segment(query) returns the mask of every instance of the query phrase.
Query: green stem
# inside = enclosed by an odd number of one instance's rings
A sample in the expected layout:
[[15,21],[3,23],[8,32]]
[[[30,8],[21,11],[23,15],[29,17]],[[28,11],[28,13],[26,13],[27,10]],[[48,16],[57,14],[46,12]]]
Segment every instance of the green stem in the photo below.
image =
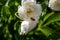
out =
[[17,12],[16,11],[15,16],[21,20],[24,20],[22,19],[17,15],[19,13]]
[[4,5],[8,7],[9,1],[11,0],[7,0],[6,4]]

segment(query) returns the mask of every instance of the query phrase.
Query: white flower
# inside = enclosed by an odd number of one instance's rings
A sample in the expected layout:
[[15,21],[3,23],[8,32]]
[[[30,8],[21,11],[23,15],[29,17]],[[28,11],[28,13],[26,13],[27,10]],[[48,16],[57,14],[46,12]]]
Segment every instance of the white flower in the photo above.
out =
[[22,35],[26,34],[34,28],[36,27],[36,25],[38,22],[39,17],[42,12],[42,8],[41,5],[37,4],[36,5],[36,0],[22,0],[22,6],[19,6],[18,9],[18,14],[20,17],[21,18],[25,19],[24,20],[21,24],[21,30],[20,35]]
[[24,19],[25,17],[25,19],[33,17],[33,18],[38,19],[39,19],[40,14],[42,13],[42,9],[41,5],[37,4],[34,2],[29,1],[25,1],[22,6],[21,5],[18,9],[18,13],[21,19],[22,17]]
[[25,35],[30,31],[35,28],[37,23],[38,23],[38,20],[32,21],[34,20],[28,19],[26,20],[21,23],[21,30],[20,35]]
[[49,5],[48,5],[51,9],[56,11],[60,11],[60,0],[49,0]]

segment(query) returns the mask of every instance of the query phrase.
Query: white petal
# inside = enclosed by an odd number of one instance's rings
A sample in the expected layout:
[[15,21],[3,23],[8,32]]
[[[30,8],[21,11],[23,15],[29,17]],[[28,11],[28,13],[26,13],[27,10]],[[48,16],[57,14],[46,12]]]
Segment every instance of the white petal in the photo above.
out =
[[28,1],[26,0],[21,0],[21,5],[23,5],[25,1]]
[[22,6],[25,2],[32,2],[36,3],[36,0],[22,0],[21,3]]
[[25,35],[30,31],[35,28],[37,23],[38,23],[38,21],[26,20],[22,22],[21,25],[21,30],[20,34],[24,35],[25,33]]
[[18,13],[19,17],[24,19],[25,18],[24,15],[24,10],[22,6],[18,6]]
[[[42,12],[42,8],[40,4],[36,4],[36,11],[34,11],[35,13],[33,15],[33,12],[31,16],[35,19],[39,19],[40,16]],[[35,7],[35,6],[34,5],[34,7]],[[33,8],[32,7],[32,9],[33,9]]]
[[35,2],[36,4],[36,0],[30,0],[28,1]]
[[28,13],[28,17],[32,17],[36,19],[38,19],[40,15],[42,12],[42,8],[40,4],[32,3],[31,4],[31,8],[30,5],[26,3],[25,5],[29,6],[24,8],[28,9],[27,8],[31,10],[32,12],[33,13]]
[[37,4],[37,9],[36,18],[40,19],[39,18],[40,14],[41,16],[42,10],[42,6],[39,4]]
[[21,32],[19,33],[26,34],[27,34],[28,29],[29,25],[29,22],[27,21],[23,21],[21,24]]

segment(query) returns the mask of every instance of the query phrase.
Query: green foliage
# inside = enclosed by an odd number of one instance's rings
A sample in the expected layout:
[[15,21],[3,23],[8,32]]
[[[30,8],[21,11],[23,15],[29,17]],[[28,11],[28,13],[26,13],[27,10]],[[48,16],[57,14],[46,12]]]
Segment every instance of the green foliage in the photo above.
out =
[[17,12],[18,8],[18,7],[21,3],[21,0],[0,0],[0,40],[60,40],[60,12],[57,12],[53,11],[47,7],[46,3],[45,5],[46,0],[41,0],[36,2],[43,5],[42,6],[43,10],[41,11],[43,11],[40,17],[39,22],[34,30],[30,31],[27,35],[22,35],[22,36],[18,33],[20,33],[20,26],[22,19],[17,18],[15,14]]

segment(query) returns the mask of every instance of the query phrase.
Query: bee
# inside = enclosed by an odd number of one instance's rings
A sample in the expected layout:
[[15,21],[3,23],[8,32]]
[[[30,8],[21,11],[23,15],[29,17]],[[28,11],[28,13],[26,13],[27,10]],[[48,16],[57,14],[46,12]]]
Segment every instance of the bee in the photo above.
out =
[[31,20],[34,21],[35,21],[35,19],[31,17]]

